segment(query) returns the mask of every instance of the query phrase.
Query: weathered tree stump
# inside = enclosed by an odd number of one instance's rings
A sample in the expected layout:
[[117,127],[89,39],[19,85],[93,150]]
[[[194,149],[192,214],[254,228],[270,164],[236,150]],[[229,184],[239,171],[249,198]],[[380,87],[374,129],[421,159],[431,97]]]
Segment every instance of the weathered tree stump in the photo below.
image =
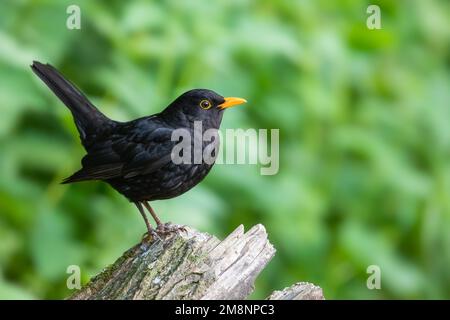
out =
[[[225,240],[221,241],[215,237],[205,233],[201,233],[188,227],[186,232],[175,233],[162,239],[156,239],[150,242],[144,241],[128,250],[114,263],[98,275],[92,278],[88,284],[72,295],[69,299],[226,299],[244,299],[252,292],[255,279],[275,254],[275,250],[268,240],[265,228],[260,224],[255,226],[245,233],[242,225],[232,232]],[[323,299],[322,290],[318,287],[305,283],[299,283],[280,291],[276,291],[270,295],[268,299]]]

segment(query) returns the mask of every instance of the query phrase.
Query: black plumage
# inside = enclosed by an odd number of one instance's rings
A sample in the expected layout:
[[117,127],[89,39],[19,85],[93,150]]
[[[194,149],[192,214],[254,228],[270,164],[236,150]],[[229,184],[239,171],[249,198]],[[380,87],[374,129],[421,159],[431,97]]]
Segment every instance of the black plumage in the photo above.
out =
[[[194,121],[200,121],[203,133],[208,129],[219,130],[224,109],[245,102],[242,98],[225,98],[211,90],[201,89],[190,90],[179,97],[160,113],[127,122],[114,121],[102,114],[77,88],[50,65],[33,62],[32,69],[71,111],[83,145],[87,153],[82,160],[82,168],[62,182],[69,183],[90,180],[100,180],[106,182],[136,205],[144,218],[149,233],[155,234],[145,215],[142,205],[146,207],[157,223],[157,232],[168,232],[166,225],[162,224],[147,201],[173,198],[189,190],[201,181],[209,172],[214,163],[185,163],[177,164],[172,161],[171,153],[178,141],[172,141],[172,132],[177,129],[185,129],[194,137]],[[203,141],[201,145],[203,150],[208,144],[219,144],[218,138],[211,141]]]

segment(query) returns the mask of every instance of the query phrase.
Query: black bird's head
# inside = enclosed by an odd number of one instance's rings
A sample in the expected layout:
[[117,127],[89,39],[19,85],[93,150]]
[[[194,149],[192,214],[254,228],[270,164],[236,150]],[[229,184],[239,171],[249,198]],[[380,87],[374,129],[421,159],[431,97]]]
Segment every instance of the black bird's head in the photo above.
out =
[[222,96],[211,90],[205,89],[194,89],[184,93],[171,103],[162,113],[164,117],[168,122],[184,126],[190,126],[196,121],[202,121],[205,128],[219,128],[222,119],[223,111],[227,108],[245,103],[246,99],[231,97],[225,98]]

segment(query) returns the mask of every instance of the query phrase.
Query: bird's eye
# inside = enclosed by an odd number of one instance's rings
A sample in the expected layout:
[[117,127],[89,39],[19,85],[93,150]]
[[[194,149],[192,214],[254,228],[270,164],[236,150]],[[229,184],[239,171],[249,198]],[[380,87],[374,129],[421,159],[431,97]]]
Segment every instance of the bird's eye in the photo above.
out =
[[202,100],[200,103],[200,107],[203,109],[207,110],[211,108],[212,105],[209,100]]

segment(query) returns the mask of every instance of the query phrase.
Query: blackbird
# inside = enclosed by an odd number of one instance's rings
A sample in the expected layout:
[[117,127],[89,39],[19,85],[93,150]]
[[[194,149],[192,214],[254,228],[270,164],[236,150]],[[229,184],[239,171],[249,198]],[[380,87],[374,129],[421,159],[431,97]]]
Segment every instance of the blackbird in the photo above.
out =
[[[31,67],[34,72],[71,111],[83,145],[87,153],[81,160],[82,168],[61,183],[70,183],[91,180],[100,180],[106,182],[136,205],[146,224],[148,234],[152,236],[175,231],[167,224],[161,223],[148,201],[167,199],[181,195],[192,188],[205,178],[215,161],[193,161],[186,163],[176,163],[172,159],[172,150],[179,141],[172,141],[172,133],[177,129],[183,129],[192,134],[194,133],[194,122],[201,121],[202,133],[209,129],[217,130],[221,123],[223,112],[226,108],[245,103],[244,99],[231,97],[225,98],[211,90],[203,89],[193,89],[182,94],[160,113],[127,122],[122,122],[111,120],[99,111],[76,86],[66,79],[51,65],[34,61]],[[147,209],[158,225],[154,230],[146,217],[143,206]],[[211,143],[215,146],[219,144],[218,135]],[[203,141],[200,145],[203,150],[208,144]],[[190,144],[194,144],[193,138]]]

